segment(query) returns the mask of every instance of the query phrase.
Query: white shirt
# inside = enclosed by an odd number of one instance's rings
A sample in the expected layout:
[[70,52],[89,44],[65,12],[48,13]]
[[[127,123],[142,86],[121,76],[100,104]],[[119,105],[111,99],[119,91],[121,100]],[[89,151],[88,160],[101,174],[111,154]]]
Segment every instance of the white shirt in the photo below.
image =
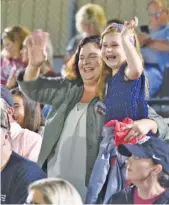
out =
[[48,161],[48,176],[51,177],[60,177],[67,180],[68,181],[72,184],[73,184],[80,194],[83,200],[85,199],[86,193],[85,181],[86,171],[86,117],[88,104],[86,103],[78,103],[70,112],[66,120],[65,121],[64,127],[58,143],[55,149],[55,153],[53,157]]

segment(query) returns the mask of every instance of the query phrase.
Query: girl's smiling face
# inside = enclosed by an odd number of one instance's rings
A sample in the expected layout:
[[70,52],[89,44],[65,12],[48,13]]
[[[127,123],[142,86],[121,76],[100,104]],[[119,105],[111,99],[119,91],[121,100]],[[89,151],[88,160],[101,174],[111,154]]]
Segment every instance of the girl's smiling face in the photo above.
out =
[[122,43],[121,34],[119,33],[115,33],[109,32],[111,33],[106,34],[103,38],[101,50],[102,55],[103,59],[107,66],[113,69],[115,68],[119,68],[122,63],[126,60],[126,56],[124,51]]

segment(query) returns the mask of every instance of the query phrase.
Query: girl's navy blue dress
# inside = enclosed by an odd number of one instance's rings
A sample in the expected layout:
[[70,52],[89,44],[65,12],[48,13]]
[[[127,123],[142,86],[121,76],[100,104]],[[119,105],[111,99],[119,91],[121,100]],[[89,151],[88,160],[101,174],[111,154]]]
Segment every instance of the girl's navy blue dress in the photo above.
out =
[[106,113],[105,119],[105,123],[111,120],[117,120],[121,121],[125,118],[128,117],[132,119],[133,120],[137,120],[145,118],[149,117],[148,116],[148,108],[147,103],[145,99],[145,77],[144,72],[139,79],[133,80],[125,80],[125,76],[124,72],[125,68],[127,65],[127,63],[123,63],[118,72],[113,76],[109,77],[107,81],[108,85],[107,92],[105,99]]

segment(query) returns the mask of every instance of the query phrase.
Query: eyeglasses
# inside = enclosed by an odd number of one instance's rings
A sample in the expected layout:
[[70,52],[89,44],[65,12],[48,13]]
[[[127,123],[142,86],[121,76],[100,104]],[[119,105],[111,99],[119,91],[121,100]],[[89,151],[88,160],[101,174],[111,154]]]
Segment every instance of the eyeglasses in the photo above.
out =
[[148,16],[152,17],[155,16],[157,17],[161,15],[161,13],[165,10],[161,10],[159,11],[154,12],[150,12],[149,11]]
[[79,61],[90,60],[95,60],[99,58],[99,56],[89,56],[87,57],[79,57]]

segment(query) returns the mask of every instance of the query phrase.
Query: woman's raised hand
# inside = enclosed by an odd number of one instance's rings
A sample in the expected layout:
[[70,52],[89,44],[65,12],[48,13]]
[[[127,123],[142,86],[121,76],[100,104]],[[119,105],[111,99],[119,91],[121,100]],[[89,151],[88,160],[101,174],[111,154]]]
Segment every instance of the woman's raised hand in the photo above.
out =
[[38,68],[47,60],[47,56],[46,47],[48,41],[49,35],[47,32],[44,32],[40,30],[37,30],[33,32],[32,33],[28,38],[26,42],[28,50],[29,65],[34,68]]

